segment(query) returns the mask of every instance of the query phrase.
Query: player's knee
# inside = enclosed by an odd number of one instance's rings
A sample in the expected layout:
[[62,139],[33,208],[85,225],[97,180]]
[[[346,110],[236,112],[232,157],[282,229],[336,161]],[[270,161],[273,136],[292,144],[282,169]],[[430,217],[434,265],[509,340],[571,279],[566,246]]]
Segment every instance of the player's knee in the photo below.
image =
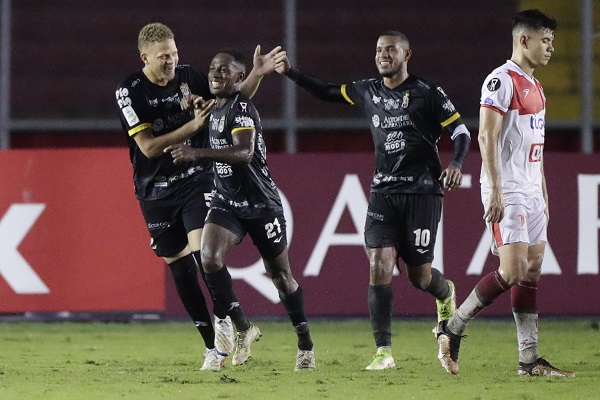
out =
[[221,257],[219,257],[217,253],[207,250],[203,249],[201,253],[201,265],[203,269],[206,273],[213,273],[219,270],[224,266],[223,261]]
[[409,275],[409,280],[413,287],[417,288],[421,291],[426,291],[429,286],[430,282],[428,282],[424,279],[421,277],[410,277]]
[[296,283],[293,277],[290,269],[282,267],[283,268],[274,268],[269,271],[273,284],[277,288],[279,292],[288,293],[292,290],[290,290]]
[[371,274],[380,275],[385,275],[392,272],[394,265],[386,260],[380,258],[370,259],[369,263]]
[[518,258],[513,261],[512,265],[506,267],[504,266],[500,266],[500,273],[502,277],[510,287],[520,282],[525,281],[528,273],[528,268],[529,266],[527,258],[523,257],[524,258]]

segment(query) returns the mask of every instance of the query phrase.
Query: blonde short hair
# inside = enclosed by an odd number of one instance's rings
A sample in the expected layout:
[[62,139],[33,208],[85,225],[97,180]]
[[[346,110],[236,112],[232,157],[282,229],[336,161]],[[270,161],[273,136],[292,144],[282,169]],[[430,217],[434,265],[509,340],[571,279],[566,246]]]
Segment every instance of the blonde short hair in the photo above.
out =
[[174,35],[170,28],[165,25],[161,23],[151,23],[144,26],[140,31],[138,37],[138,48],[141,54],[146,48],[153,43],[162,42],[170,39],[174,39]]

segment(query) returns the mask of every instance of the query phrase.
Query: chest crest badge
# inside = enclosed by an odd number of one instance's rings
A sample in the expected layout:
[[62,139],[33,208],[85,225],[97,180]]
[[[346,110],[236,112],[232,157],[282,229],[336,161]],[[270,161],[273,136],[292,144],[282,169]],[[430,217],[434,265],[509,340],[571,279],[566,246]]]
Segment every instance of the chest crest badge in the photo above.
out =
[[182,94],[184,97],[187,96],[191,95],[191,92],[189,87],[187,83],[182,83],[180,86],[180,90]]
[[409,97],[410,93],[408,92],[406,92],[403,97],[401,107],[406,109],[408,107],[409,103]]

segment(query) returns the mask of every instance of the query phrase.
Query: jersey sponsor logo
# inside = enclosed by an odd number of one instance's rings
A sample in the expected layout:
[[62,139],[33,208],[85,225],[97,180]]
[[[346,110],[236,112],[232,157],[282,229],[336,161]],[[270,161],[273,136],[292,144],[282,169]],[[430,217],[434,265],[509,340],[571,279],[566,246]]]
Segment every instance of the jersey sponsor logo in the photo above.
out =
[[152,128],[153,132],[159,132],[163,130],[165,125],[163,120],[159,118],[152,122]]
[[231,165],[225,163],[221,163],[217,162],[216,164],[215,162],[215,170],[217,173],[219,177],[223,178],[228,177],[233,175],[233,171]]
[[126,120],[130,127],[132,127],[140,122],[139,118],[135,112],[131,105],[126,105],[122,110],[122,112]]
[[448,112],[450,113],[454,113],[456,110],[452,102],[448,99],[442,104],[442,108]]
[[162,229],[167,228],[170,226],[168,222],[158,222],[154,223],[147,223],[147,227],[149,230]]
[[540,162],[542,159],[544,143],[535,143],[531,145],[531,146],[529,154],[529,162]]
[[236,116],[234,122],[235,120],[235,124],[240,126],[241,127],[255,127],[255,123],[252,117],[244,115],[245,116]]
[[129,93],[128,89],[126,88],[119,88],[115,93],[118,105],[122,109],[127,106],[131,106],[132,103],[130,98],[128,97]]
[[367,214],[369,217],[379,221],[384,221],[384,217],[383,214],[376,213],[371,211],[368,211]]
[[496,78],[491,78],[487,85],[487,89],[491,91],[496,91],[501,87],[501,83],[500,79]]
[[400,99],[383,99],[384,107],[385,110],[388,111],[393,109],[394,110],[398,110],[400,106]]
[[390,133],[386,138],[384,145],[385,150],[388,154],[392,154],[404,150],[406,141],[403,138],[403,131],[396,131]]
[[219,149],[226,148],[231,146],[228,142],[226,138],[212,138],[211,136],[210,141],[211,148],[215,149]]
[[388,117],[387,115],[381,125],[381,128],[385,129],[389,129],[400,128],[413,125],[409,115],[398,115],[400,116]]
[[545,122],[544,118],[534,116],[533,114],[530,118],[530,128],[533,130],[541,130],[543,131],[545,127]]
[[372,116],[372,122],[375,128],[378,128],[380,124],[380,120],[379,116],[375,114],[375,115]]
[[375,104],[379,104],[381,101],[381,97],[373,95],[372,100],[373,103]]

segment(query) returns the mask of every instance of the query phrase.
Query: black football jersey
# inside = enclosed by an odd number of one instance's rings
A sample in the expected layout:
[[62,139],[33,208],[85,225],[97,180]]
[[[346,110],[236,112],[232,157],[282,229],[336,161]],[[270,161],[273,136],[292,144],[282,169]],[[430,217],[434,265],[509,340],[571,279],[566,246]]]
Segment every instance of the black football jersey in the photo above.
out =
[[210,147],[216,149],[226,148],[233,146],[233,136],[237,131],[247,129],[255,129],[256,135],[254,153],[250,164],[242,163],[238,164],[214,163],[216,190],[215,196],[228,203],[240,218],[258,218],[269,214],[275,211],[279,213],[283,209],[276,185],[272,179],[267,165],[266,150],[260,118],[256,109],[248,97],[238,92],[227,101],[223,106],[213,109],[210,118],[209,127]]
[[442,183],[439,179],[442,169],[437,146],[443,128],[461,117],[442,89],[414,76],[409,76],[402,84],[392,89],[385,86],[382,79],[374,79],[358,81],[347,85],[342,85],[342,93],[348,102],[361,106],[369,120],[375,148],[376,169],[371,185],[371,191],[382,193],[429,193],[443,195]]
[[[181,111],[180,102],[183,95],[192,94],[208,99],[214,97],[210,92],[206,75],[186,65],[177,65],[175,76],[165,87],[152,83],[140,69],[121,82],[116,91],[116,99],[119,107],[121,124],[127,135],[131,162],[133,167],[134,186],[137,199],[150,200],[163,198],[187,182],[200,180],[206,182],[213,181],[212,163],[205,161],[175,165],[170,154],[165,154],[159,157],[149,159],[140,150],[133,137],[137,132],[150,127],[155,136],[164,135],[177,129],[194,118],[193,111]],[[186,144],[196,147],[208,147],[208,130],[204,129],[188,140]]]

